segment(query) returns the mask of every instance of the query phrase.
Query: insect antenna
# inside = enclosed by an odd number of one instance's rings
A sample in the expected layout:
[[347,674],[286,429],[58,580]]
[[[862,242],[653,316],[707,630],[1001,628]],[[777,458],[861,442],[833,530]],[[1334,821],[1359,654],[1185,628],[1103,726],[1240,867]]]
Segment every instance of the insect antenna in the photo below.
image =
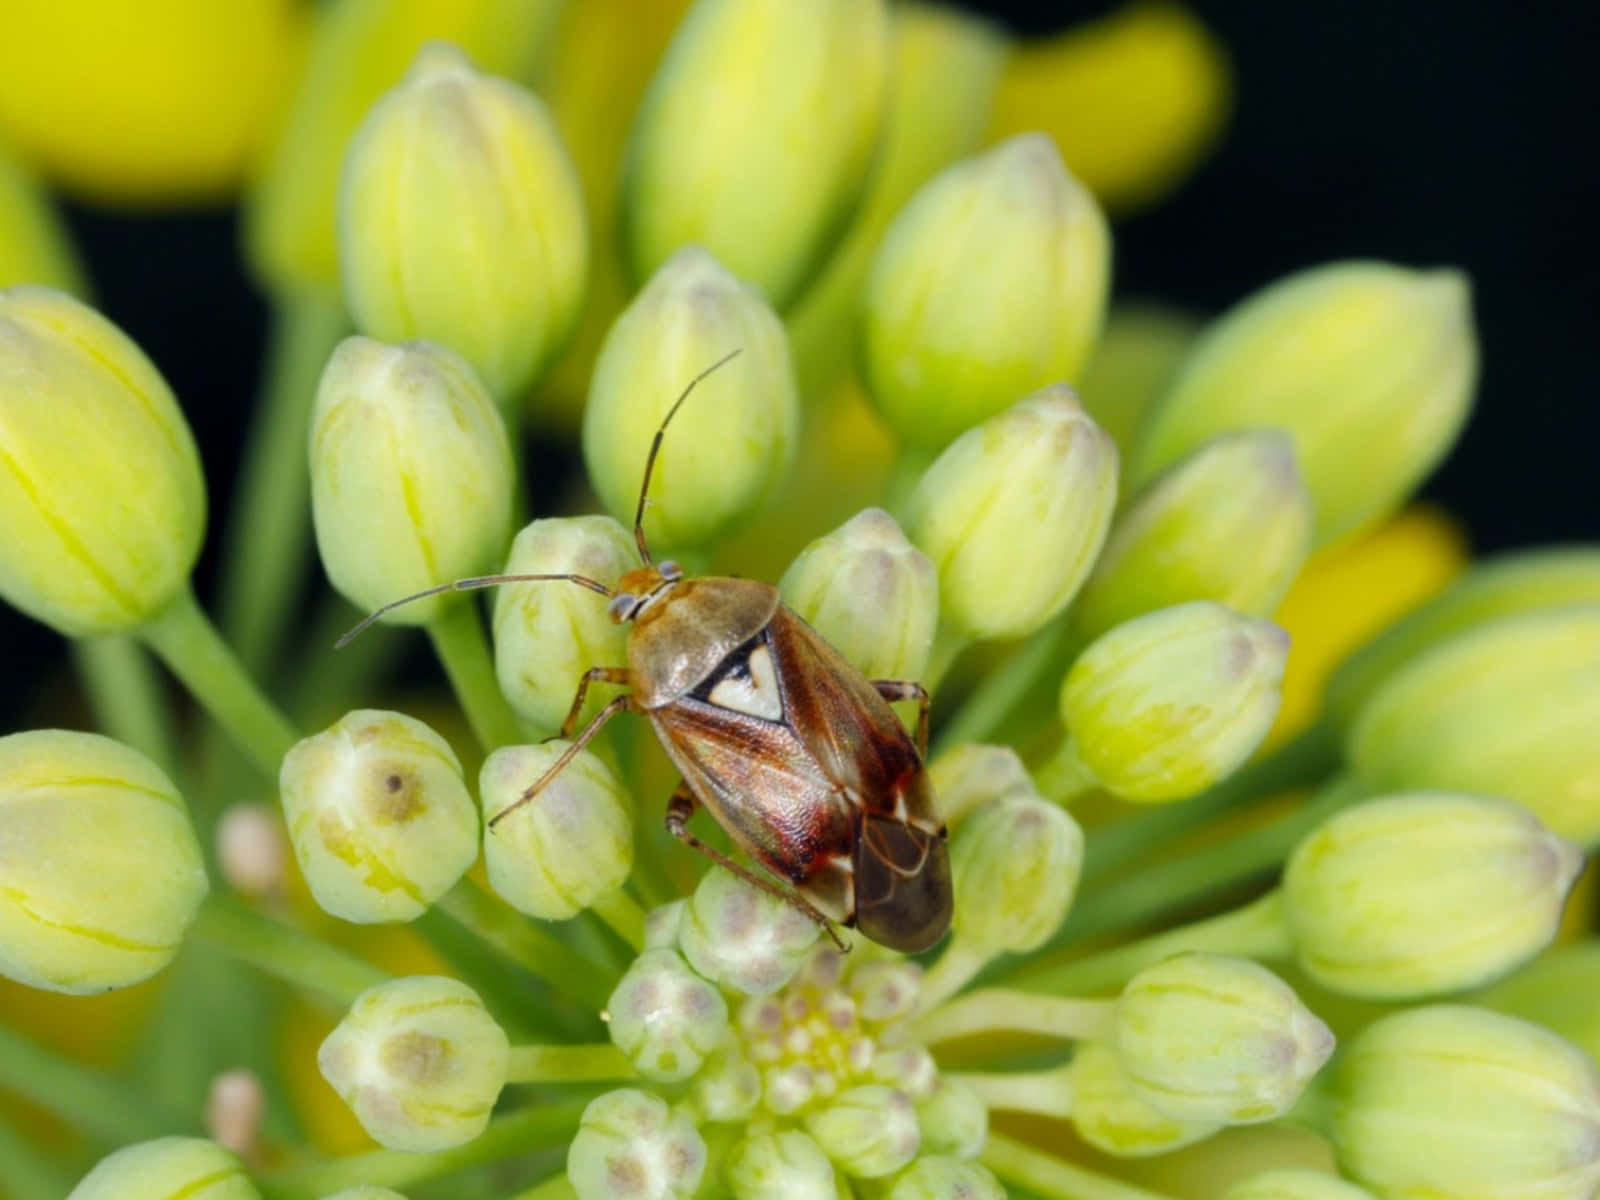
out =
[[642,527],[642,522],[652,473],[668,424],[698,384],[741,353],[743,348],[736,348],[702,371],[691,380],[666,414],[654,435],[645,465],[634,525],[635,540],[644,563],[651,565],[652,561]]
[[477,590],[508,583],[561,580],[572,582],[607,597],[614,595],[612,589],[597,581],[585,576],[574,574],[501,574],[465,578],[426,589],[386,604],[375,610],[339,639],[334,646],[335,650],[343,648],[388,612],[417,600],[449,592]]

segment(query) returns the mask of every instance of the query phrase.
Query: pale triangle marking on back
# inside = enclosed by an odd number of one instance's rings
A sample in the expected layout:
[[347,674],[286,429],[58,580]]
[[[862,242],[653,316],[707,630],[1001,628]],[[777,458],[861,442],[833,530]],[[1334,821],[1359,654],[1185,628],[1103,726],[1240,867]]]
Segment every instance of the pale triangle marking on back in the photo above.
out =
[[763,644],[755,647],[743,663],[731,667],[711,689],[708,695],[709,701],[716,706],[746,715],[770,721],[781,721],[783,717],[783,704],[769,648]]

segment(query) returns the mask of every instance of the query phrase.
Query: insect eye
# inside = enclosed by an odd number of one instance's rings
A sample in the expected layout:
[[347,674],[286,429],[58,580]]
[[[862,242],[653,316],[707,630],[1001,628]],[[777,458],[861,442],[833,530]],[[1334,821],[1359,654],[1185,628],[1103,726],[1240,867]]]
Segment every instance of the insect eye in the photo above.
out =
[[664,580],[670,582],[674,582],[683,578],[683,570],[680,564],[674,560],[665,560],[658,564],[658,572]]
[[609,602],[607,608],[608,616],[615,622],[625,621],[631,614],[637,598],[627,593],[618,593]]

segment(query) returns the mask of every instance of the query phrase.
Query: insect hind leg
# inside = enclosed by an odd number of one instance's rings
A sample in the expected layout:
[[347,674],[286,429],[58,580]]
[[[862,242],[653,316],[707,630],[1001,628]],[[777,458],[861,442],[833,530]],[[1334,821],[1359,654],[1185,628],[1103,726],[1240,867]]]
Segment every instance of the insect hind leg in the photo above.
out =
[[844,942],[832,920],[803,897],[762,876],[701,840],[687,829],[687,824],[696,810],[697,802],[687,783],[679,784],[669,801],[665,817],[665,827],[672,836],[751,885],[803,913],[824,931],[840,951],[848,953],[850,947]]

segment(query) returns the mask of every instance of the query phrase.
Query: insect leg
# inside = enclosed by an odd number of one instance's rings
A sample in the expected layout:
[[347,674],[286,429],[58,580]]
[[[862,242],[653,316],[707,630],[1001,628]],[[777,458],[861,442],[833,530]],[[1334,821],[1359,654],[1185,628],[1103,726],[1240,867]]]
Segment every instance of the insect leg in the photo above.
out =
[[625,685],[629,683],[629,674],[627,668],[594,666],[585,671],[579,682],[576,694],[568,713],[561,726],[559,736],[564,739],[570,739],[584,705],[588,688],[594,682]]
[[928,752],[928,738],[931,701],[929,694],[922,684],[912,681],[884,680],[872,680],[872,685],[884,699],[892,702],[915,699],[918,703],[917,742],[920,755],[925,759]]
[[488,826],[491,830],[502,820],[532,800],[586,745],[612,717],[631,706],[631,696],[623,695],[615,698],[602,708],[585,728],[550,767],[513,802],[488,821]]
[[696,809],[696,801],[693,793],[686,782],[680,782],[669,801],[665,818],[665,827],[671,835],[745,881],[803,913],[823,929],[841,952],[848,952],[849,948],[843,941],[833,923],[827,916],[801,896],[762,876],[702,841],[687,830],[687,823]]

